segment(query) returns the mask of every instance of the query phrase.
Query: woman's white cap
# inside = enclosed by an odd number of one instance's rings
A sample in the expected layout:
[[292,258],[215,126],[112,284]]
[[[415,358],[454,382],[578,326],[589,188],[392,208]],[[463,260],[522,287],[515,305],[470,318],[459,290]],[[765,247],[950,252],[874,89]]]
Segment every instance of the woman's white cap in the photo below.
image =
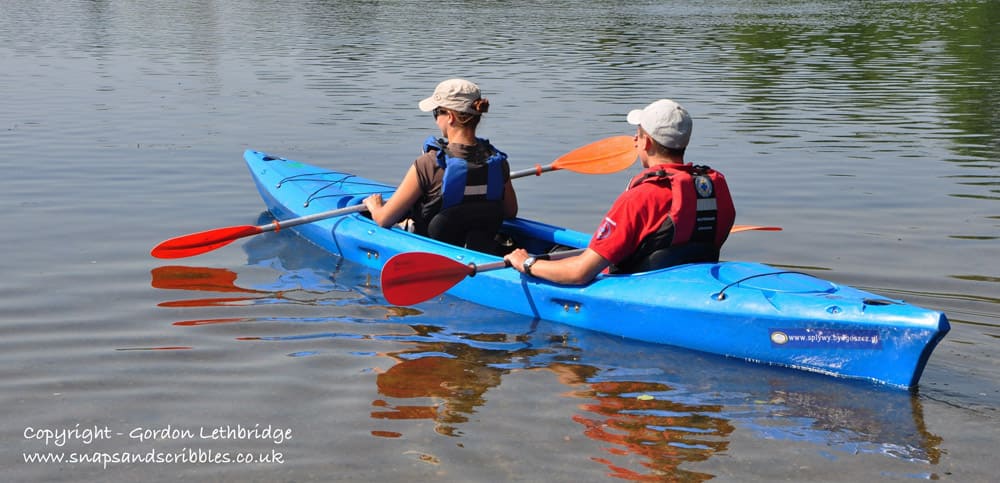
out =
[[627,116],[627,120],[630,124],[639,126],[657,142],[666,147],[676,149],[685,149],[689,142],[693,126],[692,118],[683,106],[669,99],[661,99],[650,104],[644,108],[630,111]]
[[479,114],[472,106],[473,102],[481,98],[481,93],[480,89],[476,84],[464,79],[454,78],[442,82],[438,84],[432,96],[422,100],[417,105],[422,111],[429,112],[438,107],[442,107],[456,111],[473,114]]

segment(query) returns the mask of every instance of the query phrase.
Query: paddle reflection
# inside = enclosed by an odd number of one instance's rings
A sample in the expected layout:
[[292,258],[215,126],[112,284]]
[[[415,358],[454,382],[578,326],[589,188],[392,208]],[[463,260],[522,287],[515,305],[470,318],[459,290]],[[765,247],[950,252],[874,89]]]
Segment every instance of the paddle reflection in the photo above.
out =
[[[159,302],[158,307],[204,307],[226,305],[239,305],[266,296],[267,292],[240,287],[236,285],[237,274],[230,270],[218,268],[182,266],[161,266],[151,270],[151,284],[153,288],[173,290],[202,291],[225,293],[243,293],[256,295],[251,297],[236,297],[189,299]],[[273,294],[280,298],[280,292]]]
[[360,295],[348,288],[335,285],[328,280],[311,281],[310,277],[321,279],[322,275],[312,271],[289,272],[288,277],[294,280],[287,282],[280,280],[273,284],[252,289],[243,287],[236,283],[238,274],[228,269],[191,266],[161,266],[151,270],[152,288],[198,292],[229,293],[247,294],[246,296],[197,298],[164,301],[156,304],[161,307],[210,307],[281,303],[286,304],[321,305],[327,304],[350,303],[359,299]]

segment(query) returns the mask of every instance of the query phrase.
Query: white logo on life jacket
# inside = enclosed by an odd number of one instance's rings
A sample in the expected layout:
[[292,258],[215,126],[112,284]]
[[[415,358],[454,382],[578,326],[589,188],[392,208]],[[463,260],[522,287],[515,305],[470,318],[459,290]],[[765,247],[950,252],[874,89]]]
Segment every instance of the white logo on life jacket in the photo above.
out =
[[714,192],[714,187],[712,182],[710,178],[706,176],[701,175],[694,177],[694,184],[699,198],[709,198],[713,196]]

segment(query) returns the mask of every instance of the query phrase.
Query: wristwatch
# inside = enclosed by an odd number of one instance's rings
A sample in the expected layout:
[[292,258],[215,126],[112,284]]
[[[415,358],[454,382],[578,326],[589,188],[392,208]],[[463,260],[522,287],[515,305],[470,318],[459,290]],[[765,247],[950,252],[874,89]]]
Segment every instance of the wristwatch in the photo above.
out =
[[537,260],[537,258],[533,256],[528,258],[523,262],[522,266],[525,274],[532,276],[531,268]]

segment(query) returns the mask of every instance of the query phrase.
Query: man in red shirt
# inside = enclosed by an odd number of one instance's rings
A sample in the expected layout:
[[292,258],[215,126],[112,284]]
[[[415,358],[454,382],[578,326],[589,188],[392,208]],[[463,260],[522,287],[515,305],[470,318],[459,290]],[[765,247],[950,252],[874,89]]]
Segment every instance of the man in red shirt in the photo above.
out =
[[719,251],[733,224],[735,212],[724,176],[711,168],[684,163],[684,153],[690,139],[693,123],[690,115],[682,106],[671,100],[663,99],[629,113],[626,120],[636,126],[635,147],[644,170],[629,183],[629,188],[617,198],[594,234],[587,249],[579,255],[557,260],[536,259],[520,248],[505,256],[514,268],[529,275],[564,284],[586,284],[605,268],[612,273],[630,273],[650,270],[683,263],[719,260]]

